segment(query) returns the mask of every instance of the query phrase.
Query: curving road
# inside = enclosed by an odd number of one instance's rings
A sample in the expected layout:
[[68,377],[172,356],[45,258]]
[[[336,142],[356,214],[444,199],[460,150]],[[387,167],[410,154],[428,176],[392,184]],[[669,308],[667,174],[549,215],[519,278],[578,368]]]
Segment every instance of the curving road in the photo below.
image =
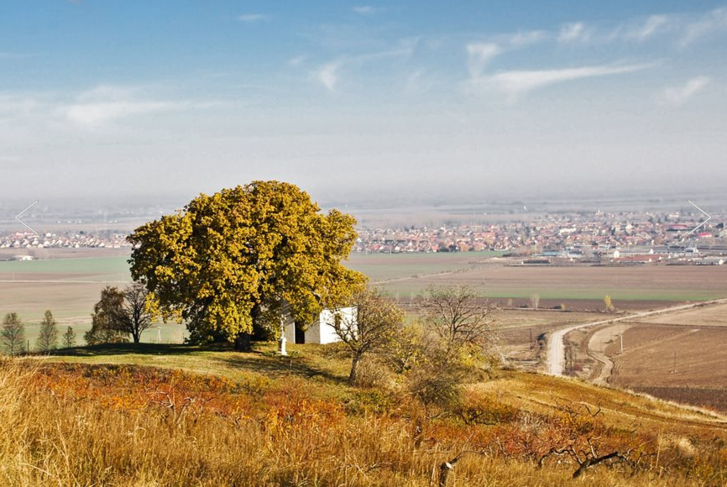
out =
[[548,340],[547,359],[547,374],[558,376],[563,376],[565,364],[565,350],[564,339],[565,335],[572,331],[600,325],[613,323],[628,320],[632,320],[654,315],[670,313],[707,305],[727,303],[727,298],[670,307],[652,311],[642,312],[626,315],[619,317],[576,325],[555,331],[551,333]]

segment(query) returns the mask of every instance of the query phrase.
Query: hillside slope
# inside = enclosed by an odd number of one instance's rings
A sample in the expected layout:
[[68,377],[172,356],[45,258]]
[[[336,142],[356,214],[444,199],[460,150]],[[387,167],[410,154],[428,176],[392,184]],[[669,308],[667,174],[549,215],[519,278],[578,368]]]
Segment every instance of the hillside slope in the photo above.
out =
[[465,386],[457,402],[422,404],[408,395],[400,380],[389,382],[380,378],[376,387],[352,388],[346,385],[347,360],[339,347],[293,346],[293,358],[276,357],[268,345],[251,354],[190,347],[150,346],[131,349],[126,345],[77,350],[69,355],[0,363],[0,424],[9,425],[0,442],[0,482],[7,485],[112,485],[117,486],[182,485],[373,485],[446,486],[520,485],[541,486],[564,485],[584,465],[611,454],[610,458],[579,472],[578,485],[724,485],[726,460],[727,422],[719,416],[572,380],[508,371],[496,371],[490,380]]

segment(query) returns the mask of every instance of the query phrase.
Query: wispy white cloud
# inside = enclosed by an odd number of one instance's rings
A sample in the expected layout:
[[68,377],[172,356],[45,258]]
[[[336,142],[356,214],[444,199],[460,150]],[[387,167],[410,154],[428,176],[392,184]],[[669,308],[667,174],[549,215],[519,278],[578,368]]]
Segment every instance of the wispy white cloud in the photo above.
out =
[[679,41],[680,47],[686,47],[699,39],[711,34],[727,30],[727,8],[718,8],[707,13],[701,18],[688,23],[685,27],[683,35]]
[[498,45],[494,43],[473,43],[467,45],[468,61],[468,68],[471,77],[479,77],[483,72],[485,67],[491,60],[502,52],[502,48]]
[[177,109],[177,105],[167,102],[137,101],[121,102],[85,103],[70,105],[64,109],[65,116],[70,121],[80,126],[88,128],[96,128],[109,122],[130,116]]
[[314,78],[330,91],[334,92],[340,78],[339,73],[344,66],[348,69],[353,70],[369,64],[385,62],[393,60],[404,59],[411,57],[417,47],[419,42],[419,38],[405,38],[400,40],[397,44],[390,49],[340,58],[329,62],[321,66],[313,72]]
[[88,129],[96,129],[118,120],[134,116],[155,113],[181,110],[209,108],[215,106],[215,102],[205,102],[186,100],[163,100],[155,99],[145,96],[144,90],[139,87],[131,87],[102,85],[78,94],[73,103],[59,106],[56,110],[63,118],[77,126]]
[[548,39],[550,35],[546,32],[541,30],[531,30],[529,31],[520,31],[510,34],[502,36],[499,36],[498,41],[504,46],[511,49],[515,49],[520,48],[541,42]]
[[334,91],[338,82],[338,73],[341,63],[340,61],[334,61],[323,65],[316,71],[315,75],[318,81],[327,89],[332,92]]
[[267,15],[256,13],[250,13],[246,14],[238,15],[237,19],[242,22],[247,23],[252,23],[270,20],[270,17]]
[[368,5],[358,6],[352,8],[353,12],[354,12],[360,15],[372,15],[383,11],[383,8],[376,7]]
[[637,25],[626,31],[625,37],[643,41],[666,29],[671,24],[672,20],[666,15],[651,15],[641,25]]
[[688,80],[684,85],[665,88],[662,93],[661,99],[668,104],[674,106],[681,106],[698,93],[702,91],[710,82],[710,78],[704,76],[700,76]]
[[566,43],[587,41],[590,37],[590,31],[588,30],[583,22],[575,22],[562,25],[558,34],[558,41],[562,43]]
[[487,92],[497,92],[507,94],[511,99],[515,99],[532,91],[551,85],[583,79],[630,73],[653,67],[654,63],[644,64],[601,65],[559,69],[543,70],[515,70],[499,72],[492,75],[482,76],[470,79],[467,86],[470,92],[480,94]]

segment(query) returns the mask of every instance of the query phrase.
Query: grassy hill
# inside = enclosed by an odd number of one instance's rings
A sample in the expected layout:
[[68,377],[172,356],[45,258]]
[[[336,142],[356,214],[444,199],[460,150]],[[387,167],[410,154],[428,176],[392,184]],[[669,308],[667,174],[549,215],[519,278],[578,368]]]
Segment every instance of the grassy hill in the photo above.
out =
[[[338,346],[292,345],[292,357],[278,357],[272,345],[260,345],[253,354],[240,354],[221,348],[162,345],[116,345],[71,349],[62,355],[0,362],[0,484],[9,485],[216,486],[220,485],[361,486],[449,486],[552,485],[629,486],[725,485],[727,477],[727,419],[718,415],[576,381],[513,371],[494,371],[489,379],[465,385],[457,401],[423,404],[408,395],[404,377],[385,376],[372,367],[363,373],[369,387],[347,386],[348,360]],[[616,453],[629,461],[614,457],[596,464],[571,481],[580,464]]]

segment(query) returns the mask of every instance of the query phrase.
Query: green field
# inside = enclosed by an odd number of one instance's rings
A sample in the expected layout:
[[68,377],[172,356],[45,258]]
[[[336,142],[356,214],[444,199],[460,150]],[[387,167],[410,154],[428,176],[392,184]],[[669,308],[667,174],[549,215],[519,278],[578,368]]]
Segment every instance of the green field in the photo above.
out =
[[106,281],[130,281],[128,257],[100,257],[22,261],[8,261],[0,262],[0,281],[38,279],[48,280],[83,281],[99,282]]

